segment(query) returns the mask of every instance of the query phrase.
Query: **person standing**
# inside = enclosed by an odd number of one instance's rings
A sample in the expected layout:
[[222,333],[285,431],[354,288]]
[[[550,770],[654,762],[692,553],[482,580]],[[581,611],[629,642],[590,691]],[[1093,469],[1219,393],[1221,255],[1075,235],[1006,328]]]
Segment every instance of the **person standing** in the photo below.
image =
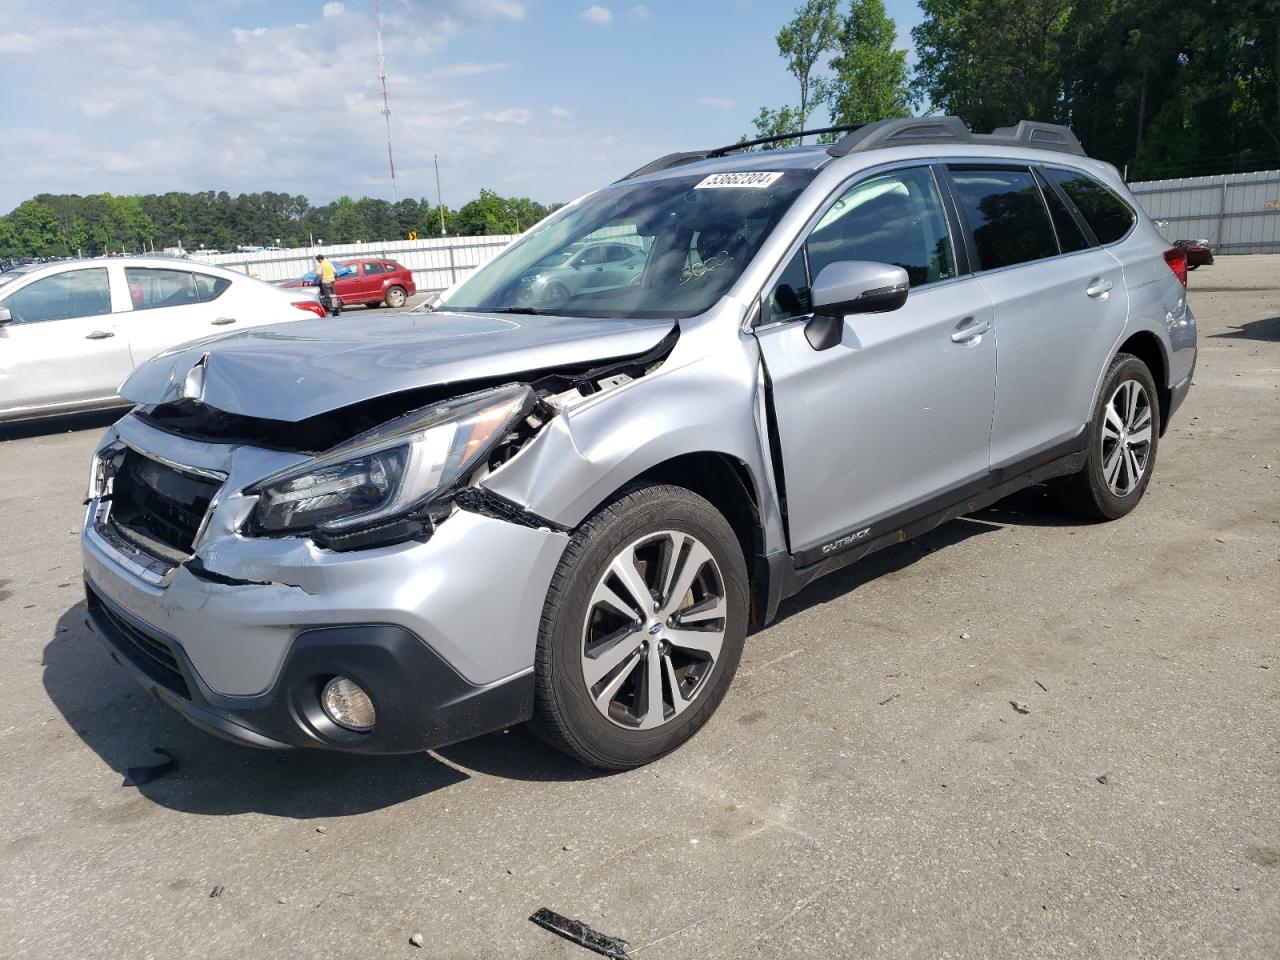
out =
[[332,263],[325,258],[323,254],[317,254],[315,259],[317,263],[316,274],[316,279],[319,286],[321,302],[333,316],[341,315],[342,303],[335,291],[336,272]]

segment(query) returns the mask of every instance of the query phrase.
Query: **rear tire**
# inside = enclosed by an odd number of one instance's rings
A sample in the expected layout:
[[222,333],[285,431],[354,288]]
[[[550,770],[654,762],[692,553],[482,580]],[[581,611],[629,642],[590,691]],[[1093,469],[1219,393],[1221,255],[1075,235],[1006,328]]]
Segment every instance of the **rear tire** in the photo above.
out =
[[405,288],[398,286],[392,286],[386,292],[384,301],[388,307],[394,308],[398,308],[403,306],[407,299],[407,294]]
[[1135,356],[1122,353],[1115,357],[1103,382],[1088,431],[1086,461],[1081,473],[1057,481],[1051,488],[1059,505],[1069,512],[1093,520],[1115,520],[1130,513],[1142,498],[1149,483],[1155,464],[1162,416],[1156,384],[1146,364]]
[[739,663],[746,634],[748,602],[747,569],[741,546],[730,524],[709,502],[688,489],[669,485],[632,485],[586,520],[572,537],[551,584],[541,620],[535,665],[536,693],[532,730],[544,741],[589,766],[620,771],[650,762],[680,746],[706,723],[726,693]]

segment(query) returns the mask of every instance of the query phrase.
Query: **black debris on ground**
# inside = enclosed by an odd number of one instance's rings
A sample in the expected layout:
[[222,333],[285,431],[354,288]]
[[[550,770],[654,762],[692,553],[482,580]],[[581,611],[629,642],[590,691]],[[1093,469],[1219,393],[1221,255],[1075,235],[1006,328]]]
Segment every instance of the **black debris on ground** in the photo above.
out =
[[589,950],[604,956],[621,960],[627,959],[626,941],[600,933],[581,921],[571,919],[545,908],[541,908],[529,917],[531,922]]

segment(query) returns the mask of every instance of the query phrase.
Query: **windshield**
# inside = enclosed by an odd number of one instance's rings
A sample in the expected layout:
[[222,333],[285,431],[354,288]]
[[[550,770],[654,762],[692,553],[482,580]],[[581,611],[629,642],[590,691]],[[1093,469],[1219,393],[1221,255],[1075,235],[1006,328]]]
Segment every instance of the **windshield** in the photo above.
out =
[[813,179],[814,171],[794,170],[785,172],[700,175],[614,185],[573,204],[534,229],[461,284],[438,309],[474,312],[546,313],[560,316],[667,319],[695,315],[708,309],[732,286],[790,205]]

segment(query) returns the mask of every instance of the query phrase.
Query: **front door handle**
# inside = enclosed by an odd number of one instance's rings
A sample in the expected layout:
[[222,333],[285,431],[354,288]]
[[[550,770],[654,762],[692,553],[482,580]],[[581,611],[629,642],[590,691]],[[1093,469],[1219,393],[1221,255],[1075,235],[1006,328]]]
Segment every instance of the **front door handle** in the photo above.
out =
[[110,338],[114,336],[114,332],[109,331],[98,330],[86,335],[85,339],[92,340],[100,340]]
[[228,325],[236,322],[236,318],[220,317],[211,321],[211,325]]
[[1087,296],[1094,299],[1105,299],[1114,286],[1112,281],[1100,278],[1094,278],[1086,289]]
[[972,317],[963,319],[951,336],[951,340],[956,343],[963,344],[974,341],[990,329],[990,323],[987,319],[978,320]]

